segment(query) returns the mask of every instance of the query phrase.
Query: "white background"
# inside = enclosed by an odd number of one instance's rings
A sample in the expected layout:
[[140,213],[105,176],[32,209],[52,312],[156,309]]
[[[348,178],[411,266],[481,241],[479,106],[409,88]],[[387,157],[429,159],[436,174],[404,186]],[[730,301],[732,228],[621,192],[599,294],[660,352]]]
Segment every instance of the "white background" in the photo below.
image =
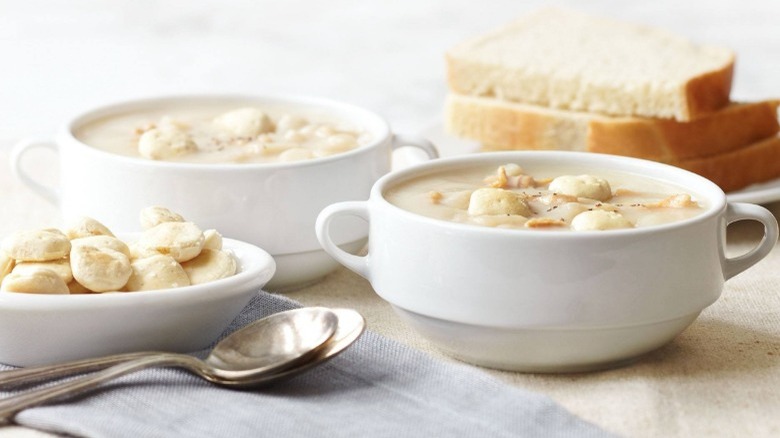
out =
[[666,28],[697,41],[729,46],[739,53],[733,95],[738,98],[780,97],[780,4],[777,0],[707,1],[563,1],[553,2],[506,0],[398,0],[388,1],[302,0],[283,1],[249,0],[206,1],[100,0],[51,1],[37,0],[0,0],[0,147],[7,147],[23,136],[49,136],[65,118],[85,108],[117,100],[161,94],[196,92],[296,93],[330,97],[365,106],[384,115],[399,132],[417,132],[438,119],[446,91],[443,53],[447,48],[465,38],[500,25],[529,10],[544,4],[566,5],[598,14]]

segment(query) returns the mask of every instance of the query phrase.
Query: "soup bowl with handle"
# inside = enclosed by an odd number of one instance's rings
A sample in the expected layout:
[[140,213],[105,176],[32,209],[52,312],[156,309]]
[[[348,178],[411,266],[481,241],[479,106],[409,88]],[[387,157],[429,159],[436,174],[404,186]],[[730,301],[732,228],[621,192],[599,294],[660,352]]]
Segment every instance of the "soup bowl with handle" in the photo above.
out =
[[[318,98],[291,96],[194,95],[135,100],[104,106],[84,112],[65,122],[54,140],[26,140],[16,145],[11,158],[13,171],[19,179],[33,190],[59,207],[64,217],[83,215],[98,217],[113,229],[133,229],[137,227],[137,212],[150,205],[164,206],[203,226],[220,230],[225,236],[258,245],[270,253],[276,261],[278,271],[267,287],[273,291],[297,288],[317,280],[339,266],[319,246],[313,228],[317,214],[327,205],[340,201],[364,199],[377,179],[390,171],[392,151],[400,147],[411,146],[421,149],[430,158],[438,157],[435,147],[424,139],[393,134],[387,122],[375,113],[346,103]],[[355,149],[329,156],[304,161],[260,163],[196,163],[161,161],[123,155],[84,143],[75,133],[86,124],[124,114],[156,110],[173,105],[196,107],[227,103],[239,107],[277,108],[296,112],[324,114],[331,118],[348,122],[366,133],[369,140]],[[52,187],[42,184],[40,176],[25,170],[23,163],[26,153],[37,148],[51,149],[59,155],[59,183]],[[332,232],[334,241],[348,251],[358,250],[365,245],[367,230],[363,223],[345,223]]]
[[[534,151],[480,154],[437,160],[384,176],[373,186],[369,200],[338,203],[327,207],[318,215],[317,234],[324,249],[342,264],[369,280],[376,293],[391,304],[404,321],[444,351],[464,361],[492,368],[533,372],[566,372],[591,370],[619,365],[666,344],[696,320],[701,311],[718,300],[725,282],[768,255],[778,238],[778,223],[768,210],[753,204],[728,203],[722,190],[705,178],[675,167],[638,159],[587,153]],[[408,181],[444,172],[456,174],[479,167],[496,166],[516,162],[532,176],[535,171],[565,167],[570,173],[598,175],[599,171],[617,171],[672,184],[691,192],[704,210],[694,217],[655,226],[589,232],[495,228],[435,219],[399,208],[387,200],[388,191]],[[333,225],[349,215],[369,222],[368,255],[351,255],[338,248],[332,237]],[[726,229],[729,223],[742,220],[759,221],[764,227],[763,240],[745,255],[726,257]]]

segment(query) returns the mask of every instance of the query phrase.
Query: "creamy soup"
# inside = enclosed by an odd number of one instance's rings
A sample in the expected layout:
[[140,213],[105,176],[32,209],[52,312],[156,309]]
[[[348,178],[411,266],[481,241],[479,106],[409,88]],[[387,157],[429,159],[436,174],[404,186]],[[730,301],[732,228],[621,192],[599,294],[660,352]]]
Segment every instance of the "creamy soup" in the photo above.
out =
[[315,110],[303,111],[299,108],[265,107],[225,102],[202,104],[172,104],[148,110],[118,114],[89,122],[77,128],[73,134],[84,143],[117,154],[154,160],[195,163],[260,163],[298,161],[328,156],[351,150],[369,142],[369,135],[356,126]]
[[518,164],[513,163],[496,167],[486,167],[436,173],[407,181],[390,188],[384,194],[385,198],[394,205],[417,214],[448,221],[503,228],[590,231],[651,226],[683,220],[701,214],[706,206],[702,198],[674,185],[634,174],[609,171],[584,174],[563,169],[527,172]]

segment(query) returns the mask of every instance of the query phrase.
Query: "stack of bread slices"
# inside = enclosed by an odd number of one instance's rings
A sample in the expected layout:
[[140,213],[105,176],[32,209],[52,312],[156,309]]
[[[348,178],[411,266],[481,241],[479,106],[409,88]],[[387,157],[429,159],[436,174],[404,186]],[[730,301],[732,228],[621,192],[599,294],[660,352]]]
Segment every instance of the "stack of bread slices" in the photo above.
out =
[[780,177],[780,140],[777,108],[780,101],[731,102],[730,93],[735,56],[730,49],[699,45],[661,30],[600,18],[562,9],[543,9],[525,16],[504,28],[459,44],[447,53],[449,95],[446,103],[445,126],[449,133],[480,142],[485,150],[566,150],[608,153],[660,161],[693,171],[715,182],[725,191],[733,191],[752,184]]

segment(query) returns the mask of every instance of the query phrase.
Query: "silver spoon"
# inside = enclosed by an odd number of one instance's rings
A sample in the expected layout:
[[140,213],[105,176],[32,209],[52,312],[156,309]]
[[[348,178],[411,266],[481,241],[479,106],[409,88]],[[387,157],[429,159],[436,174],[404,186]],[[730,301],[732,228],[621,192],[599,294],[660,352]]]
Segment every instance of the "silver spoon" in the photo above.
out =
[[[89,376],[7,398],[0,401],[0,419],[10,421],[14,415],[24,409],[90,389],[117,377],[152,366],[182,367],[207,380],[220,385],[235,387],[246,387],[263,385],[291,377],[338,354],[345,349],[361,335],[366,323],[357,311],[346,309],[304,308],[276,314],[258,321],[230,335],[217,344],[205,361],[186,355],[170,353],[153,353],[120,355],[89,361],[79,361],[64,365],[65,373],[53,371],[53,366],[21,371],[34,371],[28,374],[38,380],[42,376],[51,378],[113,365],[109,368]],[[21,381],[16,370],[7,373],[17,373],[16,383]],[[35,370],[44,370],[36,374]]]
[[[42,381],[56,379],[72,375],[102,370],[121,363],[154,355],[167,354],[162,352],[134,352],[87,359],[58,364],[24,368],[6,371],[0,371],[0,389],[7,389],[22,385],[26,385]],[[310,362],[314,365],[320,359],[327,359],[338,354],[360,336],[365,326],[365,321],[359,313],[350,309],[329,309],[337,316],[339,323],[335,333]],[[308,369],[309,361],[303,364]],[[297,366],[291,369],[296,370]]]

